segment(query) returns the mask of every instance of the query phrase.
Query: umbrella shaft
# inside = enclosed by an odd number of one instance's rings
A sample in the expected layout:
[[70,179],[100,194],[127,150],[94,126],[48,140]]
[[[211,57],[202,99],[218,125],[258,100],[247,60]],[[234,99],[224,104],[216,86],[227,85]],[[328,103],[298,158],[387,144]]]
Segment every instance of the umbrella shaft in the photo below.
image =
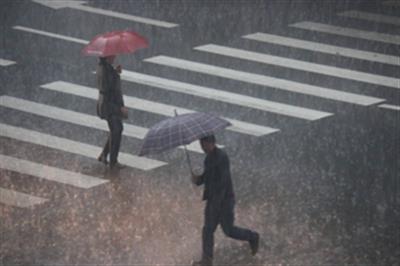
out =
[[186,147],[186,145],[184,145],[185,155],[186,153],[186,158],[188,165],[190,169],[190,172],[193,173],[192,168],[190,157]]

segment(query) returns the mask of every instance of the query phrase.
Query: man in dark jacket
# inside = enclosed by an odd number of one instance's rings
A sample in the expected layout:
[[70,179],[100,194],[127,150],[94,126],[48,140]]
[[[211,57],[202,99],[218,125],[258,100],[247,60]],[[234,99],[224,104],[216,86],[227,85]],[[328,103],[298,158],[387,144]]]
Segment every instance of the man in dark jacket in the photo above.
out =
[[117,161],[120,146],[123,128],[122,119],[127,117],[127,110],[124,106],[123,96],[122,96],[120,79],[121,67],[114,68],[112,65],[115,59],[115,56],[109,56],[105,57],[101,57],[96,71],[97,79],[97,84],[99,91],[99,96],[97,104],[97,114],[102,119],[106,119],[107,121],[110,132],[102,152],[97,159],[107,165],[107,157],[110,153],[110,168],[120,168],[123,166]]
[[220,224],[225,234],[229,237],[240,240],[248,241],[253,255],[257,254],[259,243],[259,234],[252,231],[234,226],[234,211],[235,199],[231,177],[229,159],[226,153],[215,145],[215,137],[213,135],[201,138],[200,144],[204,152],[207,154],[204,163],[204,171],[202,175],[198,176],[192,174],[192,182],[197,185],[205,185],[203,199],[207,201],[205,211],[205,217],[202,235],[202,258],[199,262],[194,262],[193,265],[212,265],[214,240],[214,233],[218,225]]

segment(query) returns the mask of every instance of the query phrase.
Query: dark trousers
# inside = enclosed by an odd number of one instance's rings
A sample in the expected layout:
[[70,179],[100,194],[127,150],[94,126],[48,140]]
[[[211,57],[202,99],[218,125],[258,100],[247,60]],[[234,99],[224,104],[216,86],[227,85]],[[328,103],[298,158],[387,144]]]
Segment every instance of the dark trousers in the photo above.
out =
[[205,218],[203,230],[202,234],[202,238],[203,258],[213,258],[214,237],[214,233],[218,225],[220,224],[225,235],[234,239],[248,241],[255,239],[256,233],[250,230],[234,226],[234,207],[235,203],[233,199],[227,199],[221,206],[215,206],[212,201],[207,201],[205,212]]
[[108,125],[109,129],[109,135],[102,152],[106,159],[109,153],[110,153],[110,165],[116,164],[120,146],[123,128],[123,126],[121,118],[117,116],[110,116],[107,120]]

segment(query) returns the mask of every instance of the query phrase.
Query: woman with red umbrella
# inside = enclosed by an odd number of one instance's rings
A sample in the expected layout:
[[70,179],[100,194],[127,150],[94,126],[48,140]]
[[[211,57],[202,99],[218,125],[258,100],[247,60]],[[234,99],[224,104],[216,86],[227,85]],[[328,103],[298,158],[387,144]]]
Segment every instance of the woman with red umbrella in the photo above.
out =
[[97,78],[97,86],[99,90],[99,96],[97,104],[97,113],[100,118],[107,120],[108,125],[110,132],[102,152],[97,159],[105,164],[108,164],[107,158],[110,154],[110,169],[124,167],[117,161],[120,146],[123,128],[122,119],[128,118],[128,111],[124,104],[121,88],[121,83],[120,74],[122,70],[120,65],[114,68],[113,64],[117,54],[131,53],[140,48],[144,48],[148,46],[147,40],[138,34],[132,31],[116,31],[98,35],[82,50],[85,55],[99,56],[99,61],[96,72]]
[[115,59],[115,55],[104,57],[100,57],[96,72],[97,78],[97,86],[99,90],[99,96],[97,104],[97,113],[100,118],[108,120],[107,121],[110,132],[102,152],[97,159],[107,165],[107,157],[110,153],[110,168],[119,168],[123,167],[117,161],[121,141],[123,126],[122,119],[128,117],[128,112],[124,104],[121,88],[120,75],[121,71],[121,67],[120,65],[115,68],[112,65]]

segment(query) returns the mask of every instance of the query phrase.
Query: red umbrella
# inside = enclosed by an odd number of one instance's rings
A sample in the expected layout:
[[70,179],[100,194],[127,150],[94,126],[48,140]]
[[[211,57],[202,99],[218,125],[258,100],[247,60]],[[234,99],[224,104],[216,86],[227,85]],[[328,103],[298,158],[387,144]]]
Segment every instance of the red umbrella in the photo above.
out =
[[139,49],[148,47],[148,42],[145,38],[134,32],[129,30],[123,31],[117,31],[109,32],[102,34],[96,36],[81,52],[85,55],[103,57],[127,53],[132,53]]

